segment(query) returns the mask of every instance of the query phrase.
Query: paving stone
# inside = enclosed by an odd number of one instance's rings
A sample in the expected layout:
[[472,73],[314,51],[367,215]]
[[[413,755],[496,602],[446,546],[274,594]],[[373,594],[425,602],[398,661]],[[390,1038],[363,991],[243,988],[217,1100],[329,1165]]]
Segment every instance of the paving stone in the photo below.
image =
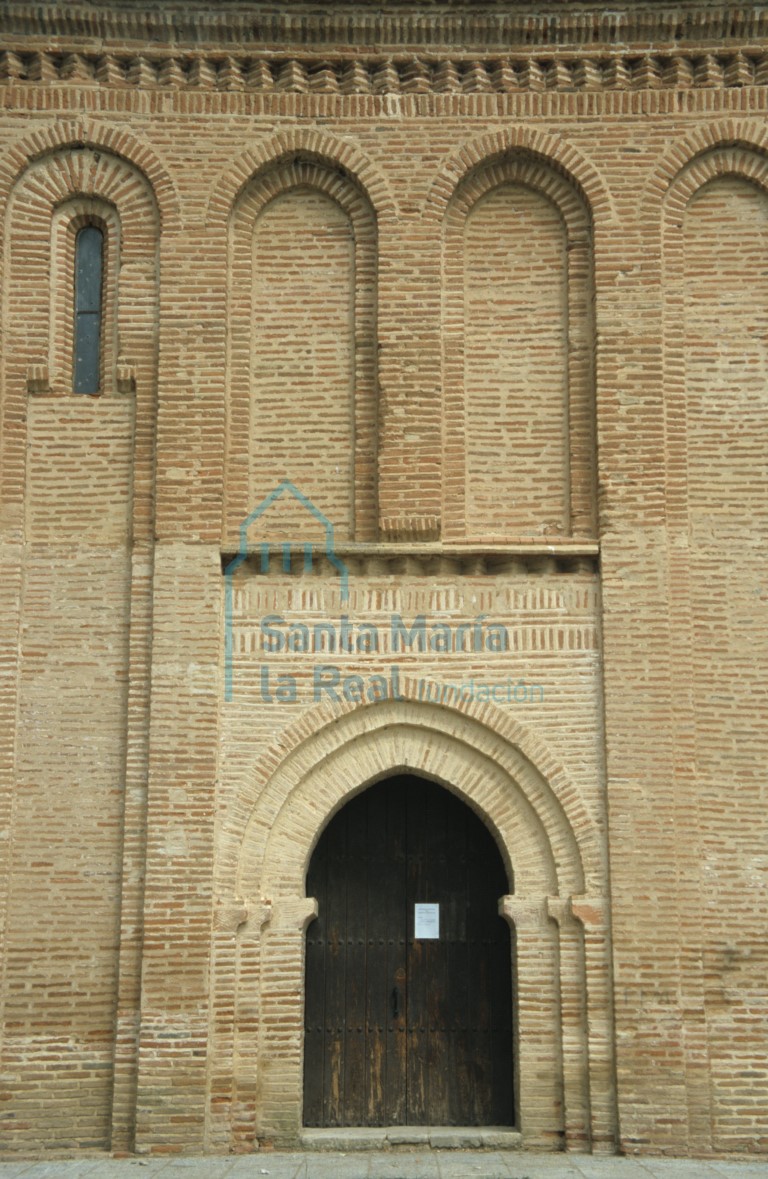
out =
[[266,1152],[236,1157],[215,1157],[130,1159],[26,1160],[0,1162],[0,1179],[175,1179],[360,1179],[768,1179],[768,1164],[759,1160],[708,1160],[549,1155],[512,1151],[394,1149],[375,1151]]

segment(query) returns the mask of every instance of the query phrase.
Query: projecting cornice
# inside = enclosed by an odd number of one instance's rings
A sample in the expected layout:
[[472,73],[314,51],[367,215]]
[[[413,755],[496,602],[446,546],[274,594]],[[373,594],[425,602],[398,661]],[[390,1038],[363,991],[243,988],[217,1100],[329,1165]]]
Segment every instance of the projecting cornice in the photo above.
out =
[[279,51],[291,57],[308,52],[354,57],[362,51],[384,55],[403,53],[480,55],[519,52],[568,51],[670,51],[673,47],[711,49],[764,44],[768,31],[768,8],[755,4],[709,3],[704,0],[680,0],[678,4],[632,3],[622,0],[609,5],[575,3],[570,0],[552,0],[543,6],[530,0],[487,0],[483,3],[423,2],[371,4],[363,0],[337,0],[323,4],[271,3],[255,0],[227,3],[199,2],[124,2],[61,3],[44,0],[39,3],[5,3],[0,16],[0,29],[6,47],[91,52],[116,48],[138,51],[150,44],[159,50],[207,50],[225,52]]
[[768,54],[754,50],[699,54],[667,53],[598,56],[561,53],[544,56],[476,58],[381,57],[346,59],[286,58],[282,56],[246,55],[128,53],[32,52],[0,51],[0,83],[101,86],[129,89],[161,89],[181,91],[248,91],[253,93],[346,95],[427,94],[492,94],[658,90],[723,89],[768,85]]
[[499,58],[462,60],[457,57],[431,60],[425,57],[352,59],[268,58],[261,54],[217,55],[213,54],[31,53],[8,51],[0,53],[0,83],[108,86],[129,90],[246,91],[257,93],[334,94],[478,94],[559,91],[686,90],[768,85],[768,52],[618,54],[612,57],[576,57],[572,53],[523,58]]

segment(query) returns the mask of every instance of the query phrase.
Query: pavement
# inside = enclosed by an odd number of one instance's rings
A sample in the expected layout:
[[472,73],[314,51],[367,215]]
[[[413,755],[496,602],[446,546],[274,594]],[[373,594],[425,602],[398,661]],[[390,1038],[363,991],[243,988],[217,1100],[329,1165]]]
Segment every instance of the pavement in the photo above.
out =
[[768,1160],[674,1159],[526,1153],[518,1150],[429,1150],[399,1149],[383,1151],[338,1152],[264,1152],[243,1156],[114,1159],[106,1155],[81,1157],[76,1159],[0,1161],[0,1179],[168,1179],[312,1179],[756,1179],[768,1176]]

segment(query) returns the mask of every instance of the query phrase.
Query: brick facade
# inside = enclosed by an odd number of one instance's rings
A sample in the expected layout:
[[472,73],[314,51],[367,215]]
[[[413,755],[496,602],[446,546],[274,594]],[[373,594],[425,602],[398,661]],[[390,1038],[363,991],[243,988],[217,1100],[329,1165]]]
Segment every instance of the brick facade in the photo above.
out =
[[[301,1141],[304,938],[317,904],[304,887],[309,856],[329,818],[365,785],[402,771],[434,779],[463,798],[495,835],[511,884],[498,909],[514,932],[516,1127],[525,1145],[542,1149],[719,1154],[768,1150],[766,735],[768,198],[768,15],[759,5],[680,4],[360,3],[124,6],[6,3],[0,59],[0,201],[3,213],[0,480],[0,920],[2,931],[0,1138],[3,1151],[240,1152]],[[105,248],[99,395],[72,393],[75,236],[84,224],[101,228]]]

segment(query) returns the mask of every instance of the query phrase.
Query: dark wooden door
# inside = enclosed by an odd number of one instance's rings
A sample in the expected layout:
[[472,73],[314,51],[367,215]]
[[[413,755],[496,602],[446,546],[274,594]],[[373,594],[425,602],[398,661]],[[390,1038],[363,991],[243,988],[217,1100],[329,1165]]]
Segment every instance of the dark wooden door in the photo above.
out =
[[[420,778],[399,776],[374,785],[347,804],[326,828],[313,854],[307,878],[307,893],[318,900],[319,914],[307,933],[305,1021],[304,1120],[306,1126],[451,1125],[513,1125],[511,956],[509,929],[498,913],[498,898],[509,890],[505,870],[493,838],[478,817],[448,790]],[[439,904],[439,938],[414,937],[415,904]]]

